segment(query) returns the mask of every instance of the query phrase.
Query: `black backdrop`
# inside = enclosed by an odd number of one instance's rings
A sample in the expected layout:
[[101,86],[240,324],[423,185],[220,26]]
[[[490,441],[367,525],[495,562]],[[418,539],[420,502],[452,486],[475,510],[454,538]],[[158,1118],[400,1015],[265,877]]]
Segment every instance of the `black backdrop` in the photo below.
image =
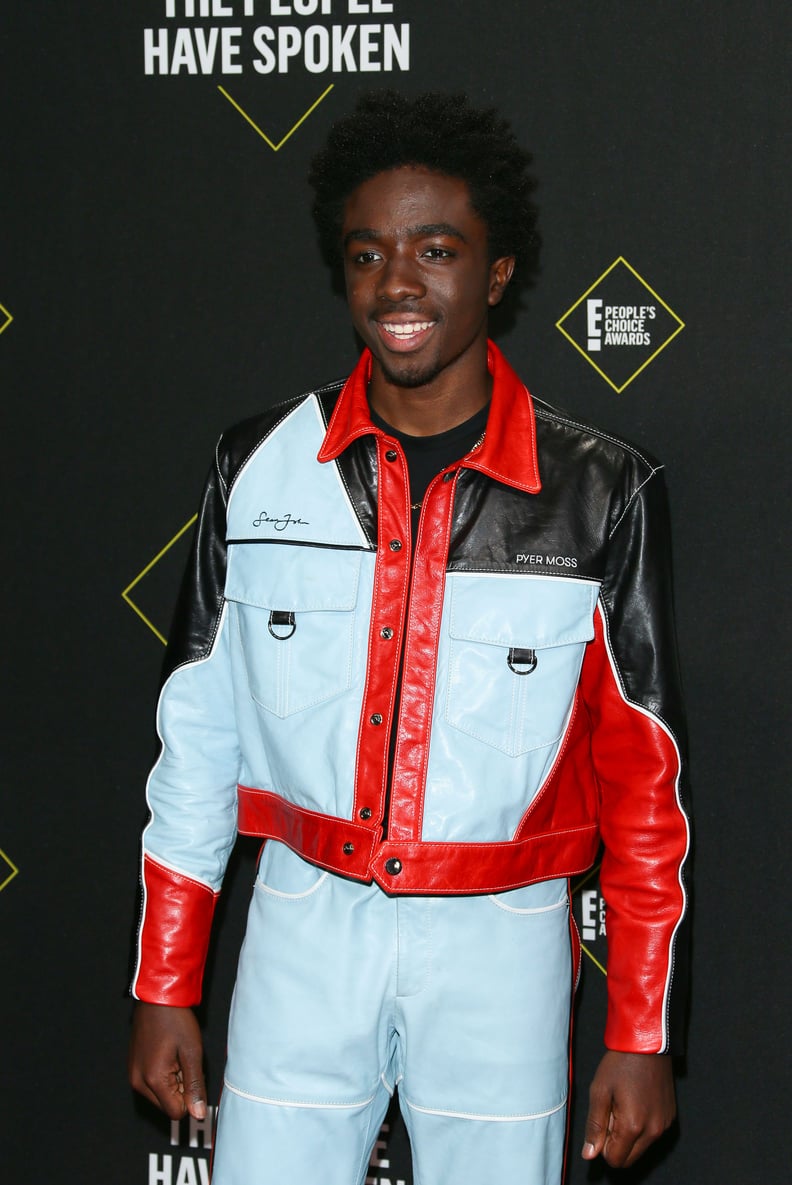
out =
[[[501,106],[533,149],[542,185],[543,275],[525,310],[500,341],[534,393],[639,441],[666,461],[674,514],[678,616],[692,732],[698,851],[694,988],[689,1055],[679,1084],[680,1128],[651,1159],[655,1183],[785,1182],[789,962],[787,934],[789,558],[788,260],[788,5],[781,3],[568,3],[260,0],[133,4],[7,0],[0,21],[0,373],[4,424],[5,750],[0,843],[2,1166],[7,1181],[185,1185],[206,1180],[205,1133],[177,1132],[128,1091],[123,1070],[129,1011],[125,990],[145,774],[154,754],[153,709],[164,636],[199,488],[219,429],[269,403],[346,372],[354,360],[354,339],[317,257],[303,176],[329,125],[366,85],[456,89]],[[657,348],[588,351],[583,303],[565,321],[578,350],[556,325],[618,258],[621,289],[605,300],[662,306],[667,345],[632,379]],[[576,902],[588,949],[576,1036],[578,1073],[571,1183],[609,1176],[578,1161],[587,1079],[600,1053],[605,957],[595,876]],[[224,1020],[254,854],[243,848],[234,862],[210,968],[206,1005],[210,1091],[220,1089]],[[384,1136],[369,1178],[376,1185],[411,1181],[404,1136],[397,1124]],[[260,72],[279,36],[286,69]],[[157,51],[146,74],[146,36]]]

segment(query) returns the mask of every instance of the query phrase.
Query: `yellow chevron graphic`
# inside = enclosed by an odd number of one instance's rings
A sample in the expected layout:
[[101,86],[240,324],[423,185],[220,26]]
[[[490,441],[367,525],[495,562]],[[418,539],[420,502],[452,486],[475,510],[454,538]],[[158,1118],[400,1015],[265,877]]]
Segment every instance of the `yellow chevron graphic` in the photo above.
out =
[[9,871],[0,882],[0,892],[7,887],[10,882],[19,874],[19,870],[9,857],[0,848],[0,876],[3,876],[4,870],[1,865],[4,864]]
[[193,525],[198,517],[196,513],[165,545],[133,580],[121,594],[122,597],[129,606],[164,645],[167,645],[167,640],[129,595],[139,582],[144,578],[169,550]]
[[0,335],[10,325],[13,320],[13,318],[9,311],[0,303]]
[[274,152],[278,152],[294,133],[326,97],[333,88],[334,84],[330,84],[319,97],[297,121],[281,140],[277,144],[273,142],[222,86],[218,86],[218,90],[243,117]]

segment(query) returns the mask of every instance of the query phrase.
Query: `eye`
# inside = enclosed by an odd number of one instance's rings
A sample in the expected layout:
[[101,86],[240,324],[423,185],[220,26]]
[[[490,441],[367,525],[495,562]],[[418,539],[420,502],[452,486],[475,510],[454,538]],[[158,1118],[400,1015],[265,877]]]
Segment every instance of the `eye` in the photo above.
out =
[[423,253],[425,257],[434,260],[440,260],[454,257],[455,253],[449,249],[439,246],[431,246]]
[[354,253],[352,257],[352,262],[355,264],[363,265],[372,263],[378,261],[380,257],[378,253],[371,249],[367,249],[362,251]]

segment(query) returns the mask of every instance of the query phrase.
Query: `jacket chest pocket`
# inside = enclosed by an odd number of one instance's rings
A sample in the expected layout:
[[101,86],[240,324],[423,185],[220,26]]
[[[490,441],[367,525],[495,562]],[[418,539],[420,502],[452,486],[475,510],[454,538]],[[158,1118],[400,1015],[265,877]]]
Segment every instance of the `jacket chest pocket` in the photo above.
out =
[[354,628],[360,573],[360,553],[314,547],[268,544],[230,544],[226,598],[235,605],[240,644],[252,697],[262,708],[282,719],[332,699],[350,688],[353,677]]
[[454,727],[513,757],[556,743],[562,735],[574,697],[586,644],[594,636],[593,613],[597,592],[596,586],[560,580],[454,574],[450,577],[449,634],[449,669],[444,718]]

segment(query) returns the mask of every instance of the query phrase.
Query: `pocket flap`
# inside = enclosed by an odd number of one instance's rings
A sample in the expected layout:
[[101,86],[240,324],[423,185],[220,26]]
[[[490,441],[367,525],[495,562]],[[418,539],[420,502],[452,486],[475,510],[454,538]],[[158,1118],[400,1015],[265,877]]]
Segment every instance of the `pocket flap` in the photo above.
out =
[[561,579],[524,576],[452,574],[449,578],[452,584],[449,632],[452,638],[509,647],[536,649],[590,641],[594,636],[593,615],[598,589],[598,585]]
[[228,566],[225,595],[227,599],[257,607],[277,610],[308,611],[348,611],[354,609],[357,599],[361,560],[361,552],[330,548],[257,543],[231,544],[228,551]]

